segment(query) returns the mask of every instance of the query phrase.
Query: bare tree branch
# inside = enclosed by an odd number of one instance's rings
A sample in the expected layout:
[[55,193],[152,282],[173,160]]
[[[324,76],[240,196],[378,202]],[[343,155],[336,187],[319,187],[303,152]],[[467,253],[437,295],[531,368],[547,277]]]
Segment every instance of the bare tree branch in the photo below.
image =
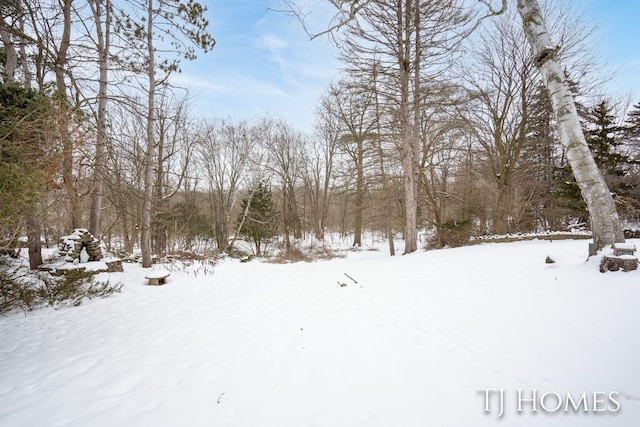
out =
[[[361,12],[365,8],[370,4],[375,2],[375,0],[327,0],[336,10],[326,29],[316,32],[309,29],[307,22],[307,18],[311,12],[304,10],[295,0],[283,0],[287,9],[281,10],[269,8],[269,10],[290,15],[297,19],[311,41],[322,36],[328,35],[334,38],[335,33],[355,19]],[[490,0],[476,0],[487,8],[487,13],[479,17],[470,29],[461,34],[462,39],[469,37],[480,25],[485,19],[503,14],[507,9],[507,0],[501,0],[500,8],[496,9],[492,4]]]

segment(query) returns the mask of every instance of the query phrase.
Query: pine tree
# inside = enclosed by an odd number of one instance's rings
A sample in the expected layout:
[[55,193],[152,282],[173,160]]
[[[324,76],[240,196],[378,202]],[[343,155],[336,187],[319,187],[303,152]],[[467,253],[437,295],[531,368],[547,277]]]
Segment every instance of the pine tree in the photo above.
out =
[[522,161],[526,162],[528,171],[525,185],[530,194],[530,208],[526,214],[532,215],[529,220],[532,228],[555,228],[558,222],[555,216],[555,200],[552,196],[552,190],[554,183],[554,162],[556,141],[554,137],[554,131],[553,112],[550,100],[545,87],[540,83],[532,97],[529,106],[529,116],[527,126],[527,141],[523,148]]
[[634,105],[632,110],[629,112],[623,128],[623,132],[624,136],[628,143],[633,147],[634,151],[638,151],[638,148],[640,148],[640,101]]
[[612,108],[607,101],[604,100],[589,110],[586,116],[587,123],[586,124],[585,136],[590,149],[599,168],[605,177],[614,176],[623,176],[625,172],[625,167],[629,162],[629,158],[620,152],[619,148],[623,142],[619,137],[622,129],[615,124],[616,117],[612,113]]
[[37,268],[42,262],[40,247],[39,221],[36,220],[38,206],[47,189],[47,182],[51,179],[59,160],[53,143],[56,139],[54,133],[55,126],[51,100],[30,90],[24,89],[16,85],[0,85],[0,201],[0,250],[15,248],[15,238],[23,227],[29,239],[29,258],[31,268]]
[[633,111],[629,112],[628,117],[626,121],[631,126],[635,126],[635,129],[639,131],[640,133],[640,101],[633,106]]
[[569,163],[565,163],[554,168],[554,179],[555,183],[551,193],[554,196],[556,204],[569,216],[579,224],[584,223],[588,217],[588,210],[580,189],[575,179],[573,172]]
[[[584,109],[582,116],[584,132],[589,148],[593,155],[595,161],[614,197],[617,207],[621,213],[628,217],[630,212],[633,212],[638,203],[635,193],[636,183],[628,175],[632,162],[628,156],[622,152],[622,146],[624,142],[623,131],[626,136],[626,129],[616,125],[616,118],[611,107],[607,101],[602,101],[592,107]],[[582,218],[588,216],[587,209],[569,165],[565,164],[555,170],[556,187],[553,193],[561,200],[560,205],[572,214]]]
[[594,154],[594,158],[604,176],[611,191],[614,195],[614,199],[621,214],[629,219],[635,219],[639,201],[635,190],[638,181],[628,173],[632,170],[632,162],[628,155],[623,152],[624,136],[624,127],[616,126],[616,117],[612,112],[612,108],[605,100],[589,110],[588,118],[589,129],[585,133],[590,148]]
[[622,131],[625,147],[629,155],[629,167],[627,173],[625,174],[624,181],[627,187],[627,201],[629,201],[630,211],[627,215],[628,219],[635,222],[640,221],[640,125],[640,102],[633,106],[633,108],[628,114]]
[[277,222],[276,224],[277,212],[275,206],[272,200],[272,194],[270,189],[264,182],[259,182],[256,187],[252,190],[249,196],[243,199],[241,206],[242,212],[237,221],[237,233],[253,241],[256,251],[256,255],[260,256],[263,241],[276,235],[277,231]]

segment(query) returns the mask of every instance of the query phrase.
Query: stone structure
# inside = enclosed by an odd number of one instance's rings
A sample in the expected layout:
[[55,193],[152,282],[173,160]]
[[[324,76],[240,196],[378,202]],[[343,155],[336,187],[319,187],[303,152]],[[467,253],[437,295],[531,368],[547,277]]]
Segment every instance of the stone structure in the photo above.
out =
[[[59,248],[59,253],[67,262],[78,262],[99,261],[103,258],[101,248],[98,240],[85,229],[75,229],[71,235],[64,236],[60,239]],[[84,248],[86,255],[82,252]]]
[[636,249],[635,245],[628,243],[616,243],[612,245],[612,250],[613,254],[605,254],[601,262],[600,267],[600,272],[615,271],[622,270],[626,272],[636,270],[639,264],[638,259],[635,255]]

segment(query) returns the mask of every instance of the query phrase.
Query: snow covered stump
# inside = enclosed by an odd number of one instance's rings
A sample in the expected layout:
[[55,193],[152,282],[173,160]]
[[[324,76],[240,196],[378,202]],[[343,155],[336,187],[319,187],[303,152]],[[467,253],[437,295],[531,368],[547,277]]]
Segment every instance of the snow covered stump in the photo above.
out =
[[638,259],[635,254],[636,248],[632,243],[614,243],[612,246],[612,250],[613,254],[605,254],[601,262],[600,267],[600,272],[613,271],[617,271],[621,269],[626,272],[637,269],[638,265]]

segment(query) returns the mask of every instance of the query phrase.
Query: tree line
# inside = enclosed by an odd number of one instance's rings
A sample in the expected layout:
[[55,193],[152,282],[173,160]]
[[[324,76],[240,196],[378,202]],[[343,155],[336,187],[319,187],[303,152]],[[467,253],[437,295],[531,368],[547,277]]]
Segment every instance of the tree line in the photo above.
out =
[[[405,238],[405,253],[416,251],[421,229],[432,247],[462,244],[474,235],[548,231],[590,226],[588,208],[567,156],[552,103],[514,7],[481,15],[461,1],[419,0],[356,2],[361,8],[338,23],[339,54],[344,68],[317,101],[314,130],[305,133],[278,117],[266,116],[258,119],[198,117],[191,111],[189,95],[171,86],[171,76],[179,70],[181,60],[194,60],[198,52],[206,53],[216,43],[208,31],[204,7],[194,1],[162,0],[118,1],[114,0],[13,0],[0,5],[0,69],[3,75],[0,90],[0,248],[12,251],[26,235],[32,268],[39,266],[40,241],[51,244],[74,228],[86,227],[114,252],[141,250],[143,267],[151,265],[152,257],[178,251],[231,251],[237,238],[249,239],[259,255],[265,239],[277,238],[285,252],[294,252],[298,241],[308,235],[322,242],[330,232],[350,236],[355,247],[363,244],[363,231],[378,231],[388,237],[390,254],[395,254],[394,238]],[[588,45],[590,31],[558,3],[549,3],[544,15],[556,40],[563,40],[555,53],[566,65],[565,73],[577,104],[586,142],[624,220],[637,223],[640,197],[639,180],[640,102],[631,107],[604,95],[594,96],[593,82],[600,76]]]

